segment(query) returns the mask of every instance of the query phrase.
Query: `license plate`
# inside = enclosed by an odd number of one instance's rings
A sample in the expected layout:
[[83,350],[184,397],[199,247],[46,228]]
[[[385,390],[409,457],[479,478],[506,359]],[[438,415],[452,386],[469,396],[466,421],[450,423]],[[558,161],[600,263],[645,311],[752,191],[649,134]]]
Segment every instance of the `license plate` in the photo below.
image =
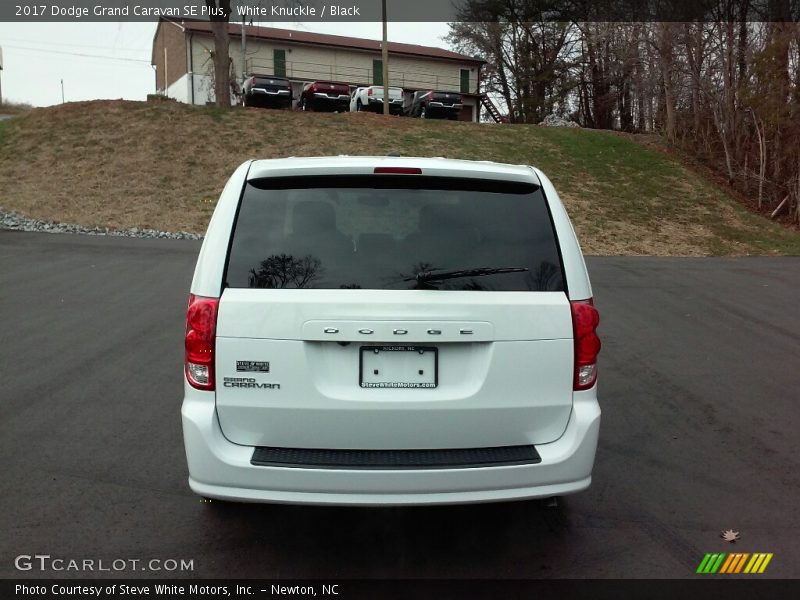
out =
[[438,384],[438,348],[428,346],[390,346],[362,346],[360,350],[360,387],[365,388],[394,388],[398,389],[419,388],[436,388]]

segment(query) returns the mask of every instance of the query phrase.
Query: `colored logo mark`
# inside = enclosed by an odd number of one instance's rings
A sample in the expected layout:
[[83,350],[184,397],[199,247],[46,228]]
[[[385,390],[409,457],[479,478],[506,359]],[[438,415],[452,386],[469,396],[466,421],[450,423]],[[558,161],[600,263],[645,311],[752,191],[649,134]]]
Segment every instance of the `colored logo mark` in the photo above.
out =
[[773,553],[707,553],[697,569],[696,573],[701,574],[759,574],[764,573],[768,565],[773,557]]

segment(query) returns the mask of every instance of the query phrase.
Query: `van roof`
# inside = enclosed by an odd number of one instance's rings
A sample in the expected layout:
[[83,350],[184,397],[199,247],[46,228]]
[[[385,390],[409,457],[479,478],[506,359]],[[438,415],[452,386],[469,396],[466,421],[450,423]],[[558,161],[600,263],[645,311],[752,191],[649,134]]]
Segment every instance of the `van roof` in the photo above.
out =
[[276,159],[255,160],[251,163],[247,178],[250,180],[271,177],[287,177],[305,175],[311,176],[330,175],[372,175],[376,167],[391,167],[418,168],[422,170],[422,176],[453,177],[483,179],[493,179],[507,181],[521,181],[540,184],[539,178],[531,167],[526,165],[513,165],[488,161],[475,161],[439,158],[400,157],[392,156],[331,156],[329,157],[295,157]]

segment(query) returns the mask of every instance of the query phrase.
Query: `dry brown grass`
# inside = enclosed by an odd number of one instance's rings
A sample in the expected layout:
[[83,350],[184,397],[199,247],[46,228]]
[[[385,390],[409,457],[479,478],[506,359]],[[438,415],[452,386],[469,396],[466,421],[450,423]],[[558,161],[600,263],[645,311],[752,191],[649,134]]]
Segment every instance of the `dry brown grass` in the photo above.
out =
[[368,113],[322,114],[256,109],[220,110],[169,103],[94,101],[26,111],[0,125],[0,206],[32,217],[94,226],[137,227],[203,232],[223,185],[237,165],[250,158],[399,152],[406,155],[436,156],[540,165],[560,190],[587,253],[682,255],[795,252],[800,246],[796,238],[790,240],[767,221],[743,213],[730,198],[681,166],[673,158],[604,132],[555,130],[535,127],[486,125],[377,116]]
[[23,113],[33,109],[32,105],[25,103],[8,102],[0,103],[0,115],[15,115]]

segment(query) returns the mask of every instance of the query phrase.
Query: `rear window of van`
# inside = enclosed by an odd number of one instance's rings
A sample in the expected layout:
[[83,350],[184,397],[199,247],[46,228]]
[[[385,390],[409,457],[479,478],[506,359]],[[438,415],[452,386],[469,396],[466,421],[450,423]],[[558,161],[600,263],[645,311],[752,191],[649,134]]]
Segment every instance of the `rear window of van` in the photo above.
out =
[[557,241],[547,203],[539,187],[534,184],[432,177],[379,175],[375,176],[293,177],[254,180],[246,184],[235,223],[226,269],[226,286],[234,288],[377,289],[422,289],[493,291],[564,291],[564,277]]

